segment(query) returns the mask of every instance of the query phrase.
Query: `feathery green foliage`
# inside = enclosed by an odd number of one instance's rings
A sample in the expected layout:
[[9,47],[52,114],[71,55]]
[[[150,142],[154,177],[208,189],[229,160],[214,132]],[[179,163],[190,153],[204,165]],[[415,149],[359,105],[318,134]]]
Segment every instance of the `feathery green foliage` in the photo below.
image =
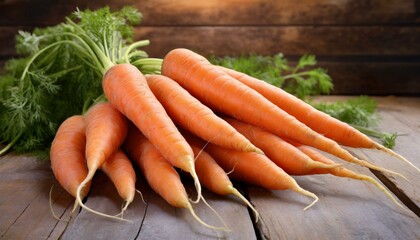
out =
[[213,64],[224,66],[242,72],[259,79],[262,79],[274,85],[282,88],[286,91],[303,99],[310,95],[328,94],[331,90],[333,86],[331,78],[324,69],[315,66],[317,63],[314,55],[302,55],[295,66],[290,65],[288,61],[283,54],[280,53],[273,56],[263,56],[255,54],[244,55],[239,57],[211,57],[210,60]]
[[16,50],[22,57],[10,60],[6,63],[4,73],[0,78],[0,142],[7,145],[0,151],[0,155],[11,148],[16,152],[36,152],[48,150],[51,142],[58,127],[67,117],[77,114],[81,114],[103,93],[101,85],[102,74],[113,64],[133,60],[146,59],[147,55],[144,51],[136,50],[137,47],[147,45],[148,41],[137,43],[130,48],[130,52],[126,51],[134,36],[133,24],[139,24],[142,15],[133,7],[125,7],[116,12],[111,12],[108,6],[94,11],[88,10],[83,11],[77,10],[62,23],[55,26],[34,29],[32,33],[19,31],[16,37]]

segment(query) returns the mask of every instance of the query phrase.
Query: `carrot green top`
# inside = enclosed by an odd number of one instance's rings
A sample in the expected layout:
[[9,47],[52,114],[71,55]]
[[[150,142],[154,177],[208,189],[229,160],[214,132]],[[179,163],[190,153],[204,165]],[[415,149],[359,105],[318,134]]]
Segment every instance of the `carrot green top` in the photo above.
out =
[[85,112],[96,98],[101,98],[103,93],[101,86],[101,78],[109,68],[118,63],[131,63],[145,73],[155,73],[160,71],[160,59],[149,59],[147,53],[139,48],[149,44],[148,40],[133,42],[134,34],[133,25],[140,22],[142,15],[134,7],[123,7],[120,11],[112,12],[106,7],[95,10],[77,10],[69,16],[61,23],[55,26],[35,29],[32,33],[20,31],[16,38],[16,51],[24,57],[11,60],[6,63],[4,75],[0,76],[0,141],[7,146],[0,150],[0,155],[11,149],[17,152],[27,152],[40,151],[44,153],[48,149],[56,131],[61,122],[69,116]]

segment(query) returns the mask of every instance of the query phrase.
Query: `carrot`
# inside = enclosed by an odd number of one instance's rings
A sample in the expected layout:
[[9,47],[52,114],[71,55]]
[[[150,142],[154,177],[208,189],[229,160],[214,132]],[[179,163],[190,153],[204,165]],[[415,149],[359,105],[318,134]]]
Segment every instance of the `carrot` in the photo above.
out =
[[100,169],[108,176],[115,186],[117,190],[119,195],[123,198],[125,202],[121,212],[121,214],[128,208],[129,204],[133,202],[136,190],[135,188],[136,176],[134,169],[131,162],[122,150],[119,149],[111,155],[103,164]]
[[412,164],[412,163],[402,156],[374,141],[353,127],[344,122],[338,120],[325,113],[314,108],[314,107],[293,95],[264,81],[252,77],[246,74],[227,68],[219,66],[218,68],[225,72],[235,79],[255,90],[283,110],[292,115],[312,129],[321,134],[336,141],[341,144],[349,147],[377,149],[383,151],[408,163],[419,171],[420,169]]
[[[59,127],[50,148],[50,158],[52,170],[56,179],[63,188],[71,195],[76,198],[77,194],[77,189],[81,184],[88,174],[85,158],[85,145],[86,141],[85,130],[85,121],[83,115],[76,115],[66,119]],[[81,189],[79,194],[82,199],[86,197],[90,188],[91,182],[89,181]],[[73,210],[74,211],[79,204],[76,200]]]
[[204,105],[173,80],[167,77],[160,75],[146,75],[147,83],[152,91],[168,113],[172,120],[183,128],[205,140],[224,147],[244,151],[251,151],[262,152],[248,141],[249,140],[239,133],[231,126],[215,114],[211,109]]
[[332,168],[339,166],[337,165],[326,164],[314,161],[295,147],[278,136],[256,126],[230,118],[224,118],[225,120],[246,137],[254,144],[263,150],[263,151],[267,157],[289,174],[296,175],[304,175],[315,169]]
[[218,227],[212,226],[206,223],[197,216],[189,200],[185,189],[182,183],[179,175],[172,165],[141,132],[133,128],[131,128],[126,140],[124,144],[124,148],[128,153],[131,158],[140,168],[147,181],[152,189],[173,207],[188,209],[194,218],[201,224],[212,229],[225,229]]
[[313,193],[306,190],[300,187],[295,180],[282,169],[276,165],[264,155],[253,152],[244,152],[233,150],[223,148],[212,144],[208,144],[205,149],[225,171],[231,171],[230,176],[234,179],[258,186],[273,190],[285,190],[289,189],[298,193],[311,197],[315,199],[312,203],[305,208],[305,210],[312,206],[318,201],[318,197]]
[[175,166],[191,174],[195,182],[198,194],[197,201],[199,201],[201,194],[201,186],[195,172],[193,151],[167,114],[163,107],[152,93],[143,74],[137,68],[130,64],[119,64],[112,67],[107,71],[102,80],[102,86],[107,99],[135,125],[153,144],[162,154],[169,161]]
[[77,200],[82,207],[88,211],[95,213],[99,215],[114,218],[116,217],[103,214],[89,208],[83,204],[80,195],[81,190],[87,182],[91,180],[96,172],[114,152],[116,152],[124,140],[127,134],[128,123],[126,118],[115,108],[109,102],[102,102],[96,104],[89,109],[85,116],[86,136],[86,161],[88,169],[88,174],[84,180],[79,186],[77,190]]
[[213,158],[202,148],[198,147],[199,143],[197,139],[191,137],[187,139],[191,146],[193,150],[196,157],[196,171],[201,183],[207,188],[211,191],[217,194],[221,195],[225,195],[232,194],[236,196],[242,200],[254,213],[255,217],[255,221],[257,222],[259,218],[259,213],[252,205],[233,185],[225,171],[221,168]]
[[[371,183],[377,187],[381,191],[385,194],[397,205],[402,208],[404,208],[391,194],[388,190],[381,185],[373,178],[369,176],[363,174],[359,174],[343,167],[336,167],[338,168],[322,169],[313,169],[309,174],[326,174],[328,173],[335,176],[349,178],[357,180],[366,181]],[[297,147],[297,148],[308,156],[315,161],[322,162],[322,163],[334,165],[335,163],[334,161],[312,148],[311,147],[294,143]]]
[[162,73],[176,81],[194,96],[211,108],[238,119],[261,127],[280,136],[289,138],[304,144],[309,145],[328,152],[344,160],[377,170],[384,171],[399,175],[399,174],[372,164],[368,162],[358,159],[342,148],[335,142],[317,133],[278,107],[251,88],[240,82],[235,80],[223,71],[210,63],[207,59],[187,49],[176,49],[169,52],[165,57],[162,64]]

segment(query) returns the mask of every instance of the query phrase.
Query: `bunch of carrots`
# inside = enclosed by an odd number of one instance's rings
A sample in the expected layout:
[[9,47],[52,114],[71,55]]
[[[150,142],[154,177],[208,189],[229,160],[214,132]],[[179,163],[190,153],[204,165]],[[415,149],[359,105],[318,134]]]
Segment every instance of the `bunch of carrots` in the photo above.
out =
[[[346,161],[377,170],[395,173],[354,157],[337,143],[351,147],[379,149],[394,155],[399,156],[363,135],[348,125],[328,116],[281,89],[233,70],[213,65],[203,57],[187,49],[175,49],[168,53],[162,62],[162,74],[143,74],[131,64],[115,64],[103,76],[102,85],[107,101],[95,103],[84,116],[73,116],[62,123],[51,146],[51,163],[57,179],[67,191],[75,197],[78,204],[85,208],[82,199],[87,195],[90,182],[98,169],[103,170],[114,183],[121,197],[125,200],[124,211],[133,200],[135,193],[135,175],[132,163],[138,165],[151,187],[174,207],[187,208],[203,224],[212,228],[216,228],[205,223],[196,216],[190,203],[205,199],[201,196],[201,184],[218,195],[236,194],[255,212],[258,220],[258,212],[233,186],[230,178],[274,190],[290,189],[315,199],[307,208],[313,205],[318,199],[315,194],[301,188],[290,175],[329,174],[368,181],[374,184],[398,204],[391,194],[371,177],[353,172],[332,161],[315,149],[325,151]],[[197,191],[197,200],[189,200],[175,167],[192,175]],[[64,141],[70,142],[65,150],[61,149]],[[109,216],[89,209],[97,214]],[[78,164],[68,164],[73,161]]]
[[[73,41],[62,40],[63,45],[70,44],[79,59],[97,72],[101,80],[103,92],[83,114],[71,116],[62,122],[56,133],[50,149],[51,165],[56,178],[63,188],[75,198],[75,208],[79,206],[102,216],[124,220],[123,214],[135,197],[136,174],[133,166],[138,166],[151,188],[174,207],[188,209],[200,223],[210,228],[224,230],[228,226],[218,227],[207,224],[195,214],[192,204],[206,199],[201,195],[202,185],[211,191],[223,195],[234,194],[251,208],[258,220],[258,212],[252,205],[232,184],[231,179],[273,190],[291,190],[314,199],[305,209],[318,202],[318,197],[313,193],[301,188],[291,175],[330,174],[337,176],[369,181],[390,197],[396,204],[401,205],[387,190],[371,177],[354,172],[327,158],[321,151],[329,153],[345,161],[376,170],[403,176],[398,173],[385,169],[352,155],[341,146],[381,150],[416,167],[403,157],[375,142],[352,127],[329,116],[287,92],[263,81],[233,70],[211,64],[206,58],[188,49],[173,49],[162,59],[144,57],[135,49],[146,45],[145,40],[126,46],[116,28],[105,28],[100,34],[111,36],[111,40],[100,36],[95,37],[95,32],[68,19],[62,37]],[[105,172],[112,181],[125,203],[119,215],[113,216],[88,208],[82,201],[88,194],[92,179],[98,170]],[[188,196],[178,173],[178,169],[191,175],[198,195],[193,199]]]

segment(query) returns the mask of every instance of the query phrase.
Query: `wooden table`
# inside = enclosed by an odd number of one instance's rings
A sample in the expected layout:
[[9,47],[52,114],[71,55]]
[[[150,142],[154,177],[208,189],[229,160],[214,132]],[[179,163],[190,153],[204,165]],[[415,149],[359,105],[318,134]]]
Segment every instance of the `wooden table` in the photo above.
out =
[[[254,205],[261,215],[261,220],[255,224],[247,207],[234,197],[220,197],[205,191],[204,196],[222,217],[232,231],[227,233],[207,229],[196,222],[186,210],[171,207],[148,188],[143,179],[138,179],[137,187],[143,193],[145,204],[138,195],[124,216],[131,223],[107,219],[82,210],[71,213],[74,199],[57,185],[48,163],[26,156],[9,154],[0,158],[0,239],[201,239],[388,239],[420,239],[419,211],[420,195],[420,174],[411,167],[382,153],[369,150],[350,150],[360,157],[367,157],[373,162],[402,173],[408,178],[409,182],[398,177],[385,174],[378,175],[393,192],[403,200],[407,207],[402,210],[371,184],[327,175],[307,176],[295,177],[301,186],[317,194],[320,200],[316,205],[306,211],[302,210],[312,200],[290,191],[269,191],[250,186],[238,185]],[[420,98],[405,98],[386,97],[378,98],[380,114],[382,118],[380,128],[392,132],[400,132],[395,150],[420,167]],[[86,201],[86,205],[96,210],[112,214],[118,213],[122,203],[115,190],[104,174],[99,173],[94,180],[93,187]],[[222,225],[217,218],[204,204],[200,203],[194,206],[198,215],[207,222],[216,225]],[[63,221],[58,221],[52,217],[49,202],[49,192],[52,185],[52,209]],[[368,170],[347,165],[345,166],[377,178]],[[193,188],[188,185],[187,190],[193,195]]]

